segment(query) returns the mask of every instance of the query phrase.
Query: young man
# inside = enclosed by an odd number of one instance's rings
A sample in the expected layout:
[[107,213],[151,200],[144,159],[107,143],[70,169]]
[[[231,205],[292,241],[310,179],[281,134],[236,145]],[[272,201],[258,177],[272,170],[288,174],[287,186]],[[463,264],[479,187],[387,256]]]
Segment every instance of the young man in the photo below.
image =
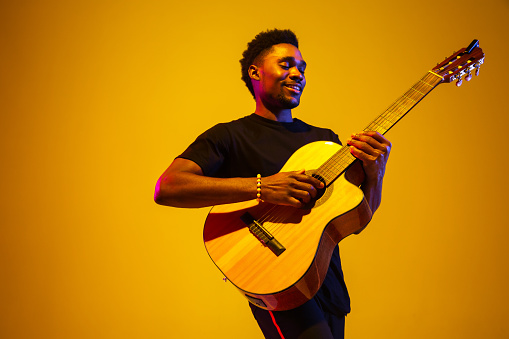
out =
[[[299,105],[301,96],[306,84],[305,74],[306,64],[298,48],[298,41],[292,31],[275,29],[258,34],[249,44],[241,60],[243,80],[256,101],[256,108],[253,114],[231,122],[216,125],[198,137],[169,167],[160,178],[156,186],[155,201],[159,204],[178,207],[202,207],[251,200],[257,197],[257,174],[261,174],[261,198],[268,203],[300,207],[316,196],[317,191],[324,186],[320,181],[299,171],[279,173],[284,164],[297,149],[313,141],[331,141],[339,143],[337,135],[330,130],[312,126],[292,117],[292,109]],[[350,310],[349,296],[343,279],[338,247],[336,246],[323,285],[313,299],[298,307],[288,311],[267,311],[250,304],[253,314],[266,338],[344,338],[344,317]],[[380,204],[383,178],[391,144],[385,137],[376,132],[362,132],[351,136],[347,143],[352,154],[359,160],[349,170],[359,182],[372,211],[376,210]]]

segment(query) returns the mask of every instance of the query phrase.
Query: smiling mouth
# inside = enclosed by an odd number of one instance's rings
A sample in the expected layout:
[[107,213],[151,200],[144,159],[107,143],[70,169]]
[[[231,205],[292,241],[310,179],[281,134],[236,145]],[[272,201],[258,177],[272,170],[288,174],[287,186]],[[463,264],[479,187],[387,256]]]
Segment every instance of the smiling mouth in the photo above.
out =
[[300,85],[284,85],[286,88],[295,93],[301,93],[302,90]]

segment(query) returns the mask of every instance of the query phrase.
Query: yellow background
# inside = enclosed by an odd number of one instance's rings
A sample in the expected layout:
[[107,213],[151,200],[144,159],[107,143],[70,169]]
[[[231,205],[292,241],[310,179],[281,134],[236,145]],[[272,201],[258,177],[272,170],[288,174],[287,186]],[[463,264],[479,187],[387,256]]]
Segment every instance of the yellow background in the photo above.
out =
[[480,76],[458,88],[452,84],[441,85],[387,135],[394,144],[385,180],[384,201],[368,229],[340,244],[346,278],[352,298],[352,313],[347,317],[346,338],[507,338],[509,227],[507,212],[508,171],[507,134],[509,119],[508,105],[509,5],[508,0],[464,1],[250,1],[2,1],[0,5],[1,212],[0,245],[0,338],[262,338],[243,298],[223,278],[208,257],[202,243],[202,225],[209,209],[188,210],[157,206],[152,199],[154,184],[165,168],[199,133],[220,121],[229,121],[253,112],[255,104],[240,79],[239,59],[248,41],[265,28],[292,28],[298,35],[308,65],[306,90],[295,116],[315,125],[332,127],[344,141],[350,133],[360,130],[438,62],[477,38],[487,55]]

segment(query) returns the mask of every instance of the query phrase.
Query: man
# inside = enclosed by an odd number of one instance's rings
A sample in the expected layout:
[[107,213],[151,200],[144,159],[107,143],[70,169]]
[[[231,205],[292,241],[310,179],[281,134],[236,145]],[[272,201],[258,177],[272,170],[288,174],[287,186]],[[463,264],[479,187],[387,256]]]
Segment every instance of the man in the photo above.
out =
[[[292,31],[275,29],[258,34],[249,44],[241,60],[242,78],[256,101],[256,108],[253,114],[229,123],[218,124],[201,135],[171,164],[158,181],[154,200],[159,204],[178,207],[202,207],[244,201],[257,198],[257,192],[261,194],[259,198],[268,203],[300,207],[316,196],[317,191],[324,186],[319,180],[305,174],[304,170],[278,173],[292,153],[309,142],[324,140],[339,143],[338,137],[331,130],[314,127],[292,117],[292,109],[299,105],[301,96],[306,84],[305,74],[306,64],[298,48],[298,41]],[[343,278],[338,247],[336,247],[323,285],[314,298],[297,308],[287,311],[267,311],[250,304],[253,314],[266,338],[344,338],[344,317],[350,310],[350,301]],[[359,160],[349,170],[350,176],[359,182],[372,211],[376,210],[380,204],[383,178],[391,144],[385,137],[376,132],[362,132],[351,136],[347,143],[352,154]],[[261,180],[257,180],[256,175],[261,173]]]

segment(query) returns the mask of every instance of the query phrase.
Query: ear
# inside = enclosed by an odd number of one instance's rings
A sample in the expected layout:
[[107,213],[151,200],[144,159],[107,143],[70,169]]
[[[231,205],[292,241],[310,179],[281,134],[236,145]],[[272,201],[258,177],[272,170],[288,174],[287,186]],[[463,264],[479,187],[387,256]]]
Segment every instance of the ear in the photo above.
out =
[[248,74],[251,79],[256,80],[260,80],[260,76],[259,69],[256,65],[251,65],[248,70]]

